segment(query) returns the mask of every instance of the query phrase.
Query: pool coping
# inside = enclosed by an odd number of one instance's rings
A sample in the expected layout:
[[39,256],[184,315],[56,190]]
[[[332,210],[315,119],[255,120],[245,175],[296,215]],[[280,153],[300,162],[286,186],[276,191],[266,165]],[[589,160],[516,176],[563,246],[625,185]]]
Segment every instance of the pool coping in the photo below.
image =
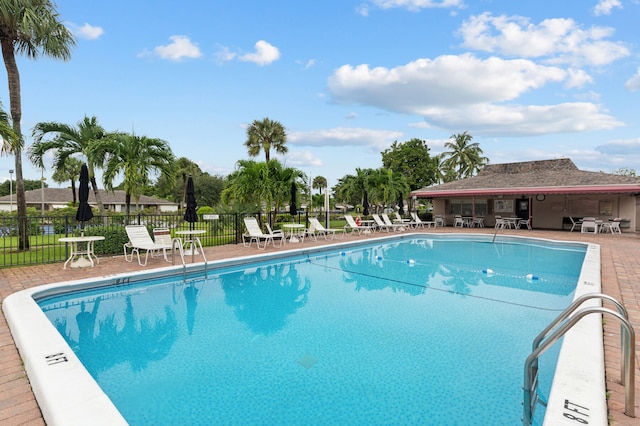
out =
[[[34,300],[34,296],[41,298],[78,289],[109,285],[126,284],[126,277],[149,278],[182,272],[194,272],[206,269],[204,262],[185,266],[174,266],[139,272],[103,276],[61,283],[48,284],[14,293],[3,301],[3,310],[15,342],[20,352],[35,395],[45,420],[50,425],[85,424],[89,418],[96,425],[112,425],[127,424],[123,417],[86,370]],[[545,416],[544,425],[575,424],[575,420],[566,415],[575,416],[575,412],[566,408],[565,400],[589,409],[589,424],[607,424],[607,412],[604,373],[604,349],[602,339],[601,314],[586,316],[568,332],[564,339]],[[583,246],[588,246],[576,290],[575,298],[587,293],[600,292],[600,246],[596,244],[538,238],[511,236],[500,236],[499,241],[520,240],[524,239]],[[245,256],[208,262],[206,268],[234,266],[248,261],[265,260],[288,256],[309,254],[341,247],[354,247],[371,244],[373,239],[344,243],[338,242],[320,247],[304,248]],[[491,239],[492,235],[462,234],[448,235],[432,234],[438,238],[454,239],[464,237],[483,240]],[[404,239],[418,236],[424,238],[426,233],[392,235],[374,239],[378,241]],[[600,307],[600,302],[593,300],[584,303]]]

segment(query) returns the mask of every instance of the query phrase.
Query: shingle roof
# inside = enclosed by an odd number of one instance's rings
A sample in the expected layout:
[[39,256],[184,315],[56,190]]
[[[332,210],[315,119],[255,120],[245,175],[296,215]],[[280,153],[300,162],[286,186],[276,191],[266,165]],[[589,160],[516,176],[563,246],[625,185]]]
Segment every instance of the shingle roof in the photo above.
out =
[[570,159],[535,161],[489,165],[480,171],[476,176],[435,186],[423,188],[412,192],[412,194],[421,197],[438,197],[460,195],[517,194],[543,194],[564,193],[568,194],[585,193],[640,193],[640,179],[635,177],[579,170]]
[[[46,204],[62,205],[73,201],[73,196],[70,188],[44,188],[44,199]],[[115,190],[112,192],[103,190],[99,190],[103,203],[111,205],[117,204],[121,205],[125,205],[125,191],[121,190]],[[177,204],[167,200],[141,195],[139,200],[139,204],[144,205],[173,205]],[[42,189],[38,189],[25,192],[26,204],[39,204],[42,200]],[[92,189],[89,192],[89,204],[96,206],[95,196]],[[0,202],[5,203],[10,203],[11,195],[0,197]],[[13,202],[16,203],[16,196],[14,191],[13,198]],[[134,203],[132,198],[132,204]]]

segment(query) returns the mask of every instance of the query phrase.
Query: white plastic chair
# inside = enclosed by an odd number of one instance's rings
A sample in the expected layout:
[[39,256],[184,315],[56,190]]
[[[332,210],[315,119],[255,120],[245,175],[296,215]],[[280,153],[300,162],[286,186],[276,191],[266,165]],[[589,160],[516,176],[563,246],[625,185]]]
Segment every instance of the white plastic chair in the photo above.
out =
[[[250,247],[252,242],[256,242],[258,249],[264,250],[270,241],[275,245],[273,235],[263,233],[258,223],[256,218],[252,217],[245,217],[244,220],[247,231],[248,232],[242,235],[243,241],[243,245],[246,247]],[[264,242],[262,246],[259,243]]]
[[572,226],[570,232],[575,231],[573,230],[577,227],[581,227],[582,223],[582,221],[581,219],[576,221],[576,220],[572,219],[574,218],[570,216],[569,218],[572,224]]
[[344,230],[328,228],[324,227],[317,218],[311,217],[309,219],[310,227],[307,232],[310,235],[315,239],[317,234],[323,236],[325,240],[329,239],[331,240],[337,237],[339,231],[340,238],[344,238]]
[[[134,253],[137,255],[138,261],[141,266],[146,266],[149,254],[161,250],[172,249],[172,244],[161,243],[157,243],[153,241],[145,225],[127,225],[125,228],[127,234],[129,238],[128,242],[124,244],[124,250],[125,260],[128,262],[132,262]],[[146,250],[145,258],[143,264],[140,255],[140,250]],[[128,256],[127,249],[131,249],[130,257]]]
[[597,233],[598,231],[598,226],[594,217],[586,217],[582,219],[581,229],[581,233],[586,233],[590,232]]
[[[153,232],[153,238],[155,243],[160,244],[171,246],[172,242],[171,231],[167,228],[154,228],[152,232]],[[163,255],[165,260],[169,261],[167,254],[167,248],[162,248]],[[151,253],[152,257],[154,257],[154,253]]]

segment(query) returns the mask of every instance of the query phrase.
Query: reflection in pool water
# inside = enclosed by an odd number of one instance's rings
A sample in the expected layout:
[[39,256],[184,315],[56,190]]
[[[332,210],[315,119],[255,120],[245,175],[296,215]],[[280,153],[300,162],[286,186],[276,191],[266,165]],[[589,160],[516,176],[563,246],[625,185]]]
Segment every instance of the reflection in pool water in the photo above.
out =
[[[294,424],[323,423],[350,423],[517,424],[521,416],[522,363],[528,354],[533,336],[570,303],[585,251],[570,247],[436,240],[419,237],[400,241],[338,250],[214,271],[208,278],[194,276],[161,278],[112,289],[99,289],[49,298],[38,303],[76,352],[83,363],[131,424],[273,423]],[[542,389],[549,390],[557,349],[546,354],[541,361]],[[525,277],[533,273],[541,278],[533,283]],[[482,271],[488,268],[495,272],[491,277]]]

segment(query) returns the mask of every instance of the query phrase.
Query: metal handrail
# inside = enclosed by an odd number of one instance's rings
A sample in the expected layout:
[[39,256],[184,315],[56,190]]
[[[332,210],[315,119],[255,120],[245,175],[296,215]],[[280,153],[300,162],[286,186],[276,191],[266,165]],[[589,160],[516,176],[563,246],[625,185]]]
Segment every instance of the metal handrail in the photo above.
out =
[[[618,311],[624,318],[628,320],[628,312],[622,304],[614,298],[606,294],[600,293],[588,293],[576,298],[571,305],[570,305],[540,333],[534,339],[532,347],[532,351],[536,350],[540,343],[550,332],[554,328],[562,321],[571,315],[582,304],[586,301],[592,299],[596,299],[607,300],[613,303],[616,307]],[[620,327],[621,341],[621,348],[625,347],[629,338],[622,324]],[[621,384],[624,384],[625,371],[624,356],[621,351],[620,370],[621,368]]]
[[563,323],[550,334],[546,340],[541,341],[539,345],[525,360],[524,379],[523,426],[531,426],[537,400],[536,390],[537,384],[537,365],[537,359],[579,321],[585,316],[594,313],[608,314],[618,319],[629,335],[623,350],[624,354],[625,374],[624,380],[625,388],[625,415],[635,418],[635,344],[629,344],[635,341],[635,333],[633,327],[626,317],[615,311],[601,307],[588,307],[578,311]]
[[172,264],[175,265],[175,251],[176,245],[178,248],[178,252],[182,261],[183,266],[186,266],[182,244],[182,240],[178,237],[174,237],[173,239],[172,237]]

